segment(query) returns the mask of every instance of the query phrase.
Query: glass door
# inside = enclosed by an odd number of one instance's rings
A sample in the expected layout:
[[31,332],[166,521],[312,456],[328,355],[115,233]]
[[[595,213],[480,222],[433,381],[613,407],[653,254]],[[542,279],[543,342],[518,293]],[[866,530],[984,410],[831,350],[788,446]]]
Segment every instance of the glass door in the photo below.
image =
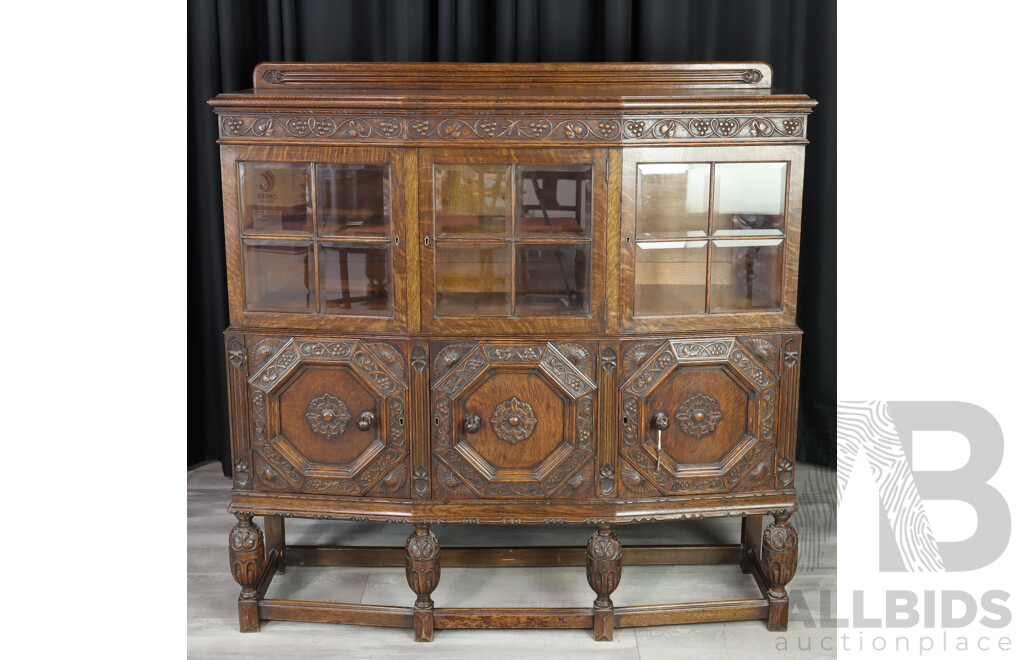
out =
[[800,182],[802,175],[802,147],[761,147],[675,148],[626,149],[623,156],[622,265],[626,329],[644,330],[760,326],[795,322],[795,280],[798,255]]
[[405,323],[405,287],[396,287],[396,272],[404,272],[406,242],[401,158],[395,150],[281,147],[263,148],[237,148],[225,155],[237,176],[237,222],[225,225],[236,228],[237,238],[228,236],[228,255],[241,272],[241,287],[231,287],[232,312],[253,325],[369,330],[400,329]]
[[421,229],[423,245],[423,326],[441,330],[483,330],[480,320],[493,319],[499,331],[588,330],[598,329],[603,318],[604,269],[595,269],[595,260],[603,255],[604,227],[602,222],[605,192],[605,154],[597,150],[491,150],[457,151],[426,150],[420,155]]

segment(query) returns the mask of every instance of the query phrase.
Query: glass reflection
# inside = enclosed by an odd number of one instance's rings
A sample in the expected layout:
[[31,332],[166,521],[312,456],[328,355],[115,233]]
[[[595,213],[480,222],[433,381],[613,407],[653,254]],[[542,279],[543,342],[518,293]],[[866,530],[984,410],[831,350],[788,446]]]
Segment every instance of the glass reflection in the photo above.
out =
[[550,245],[532,245],[520,243],[516,249],[516,282],[515,317],[539,315],[579,315],[589,312],[589,279],[590,249],[588,244]]
[[696,314],[705,312],[707,255],[707,240],[650,243],[638,242],[636,254],[634,316],[658,316]]
[[311,210],[308,180],[308,166],[304,164],[240,162],[240,173],[242,230],[244,234],[264,234],[268,235],[291,234],[311,234]]
[[710,299],[712,312],[759,310],[774,310],[779,308],[781,278],[780,265],[782,239],[765,239],[761,240],[717,240],[712,242],[711,289]]
[[378,237],[386,238],[389,234],[389,174],[387,165],[335,164],[318,164],[316,168],[318,208],[318,232],[320,236]]
[[320,257],[319,261],[320,279],[321,313],[375,316],[390,316],[391,310],[389,271],[389,245],[355,244],[325,242],[320,245]]

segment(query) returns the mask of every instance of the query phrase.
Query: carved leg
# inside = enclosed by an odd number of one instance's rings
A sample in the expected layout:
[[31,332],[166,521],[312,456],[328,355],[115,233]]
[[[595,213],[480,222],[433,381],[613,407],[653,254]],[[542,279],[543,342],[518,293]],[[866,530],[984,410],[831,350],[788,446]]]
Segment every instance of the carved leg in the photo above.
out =
[[769,588],[769,608],[768,629],[772,631],[786,631],[788,626],[788,597],[785,587],[793,577],[797,563],[798,538],[796,533],[789,523],[790,511],[774,515],[775,522],[768,525],[763,534],[762,546],[761,567]]
[[760,552],[761,535],[763,523],[763,516],[747,516],[742,518],[741,536],[742,548],[741,569],[743,573],[748,574],[752,572],[753,568],[751,564],[751,553],[755,561],[759,561],[760,557]]
[[285,543],[285,529],[283,516],[264,516],[266,554],[268,559],[272,550],[277,550],[282,560],[278,563],[277,574],[285,574],[285,566],[283,558]]
[[436,536],[429,531],[429,525],[417,525],[414,532],[408,539],[406,545],[406,573],[408,583],[417,596],[414,608],[414,641],[432,641],[434,633],[433,602],[430,596],[437,585],[440,574],[440,547]]
[[229,555],[232,573],[235,579],[242,587],[238,602],[239,612],[239,627],[241,632],[255,632],[259,630],[257,587],[262,577],[265,567],[265,561],[263,535],[259,527],[252,522],[252,515],[236,513],[237,523],[229,534]]
[[587,576],[589,584],[597,596],[594,602],[594,641],[612,641],[614,626],[614,610],[610,595],[618,586],[621,576],[621,543],[611,530],[610,526],[599,526],[596,533],[589,539],[587,551]]

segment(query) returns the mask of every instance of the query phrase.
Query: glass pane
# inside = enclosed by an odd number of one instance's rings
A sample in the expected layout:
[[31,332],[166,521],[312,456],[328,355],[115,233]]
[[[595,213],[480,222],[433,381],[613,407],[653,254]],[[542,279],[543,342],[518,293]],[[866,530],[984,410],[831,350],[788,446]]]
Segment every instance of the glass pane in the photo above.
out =
[[591,165],[525,166],[518,168],[519,186],[519,213],[517,235],[564,235],[586,237],[591,236]]
[[505,165],[476,165],[436,164],[434,169],[435,185],[435,227],[437,236],[485,236],[502,237],[510,235],[508,219],[510,215],[509,199],[510,167]]
[[308,167],[304,164],[241,162],[240,167],[242,198],[241,215],[243,234],[310,234],[312,214],[308,182]]
[[249,311],[314,312],[314,287],[310,276],[313,262],[312,243],[308,241],[288,241],[244,240],[245,297],[246,307]]
[[781,230],[783,226],[785,206],[787,163],[723,163],[715,165],[715,204],[713,226],[716,236],[721,231]]
[[318,208],[318,231],[320,236],[388,237],[389,232],[390,201],[389,200],[388,165],[332,164],[316,164]]
[[577,315],[586,314],[590,312],[589,297],[590,244],[555,244],[533,245],[519,243],[516,249],[516,283],[515,316],[520,317],[535,315]]
[[707,233],[711,166],[707,163],[686,164],[676,163],[646,163],[638,165],[637,237],[681,238],[690,237],[705,237]]
[[437,297],[436,316],[504,315],[510,315],[511,279],[510,246],[506,244],[450,244],[438,243],[435,250],[436,257],[435,270]]
[[319,263],[320,279],[321,313],[375,316],[391,316],[389,244],[381,244],[321,242]]
[[728,240],[714,241],[712,246],[711,289],[711,312],[741,311],[759,309],[778,309],[780,297],[780,265],[782,239],[764,239],[760,240]]
[[705,311],[707,252],[707,240],[651,243],[636,243],[635,287],[634,316],[653,316],[701,314]]

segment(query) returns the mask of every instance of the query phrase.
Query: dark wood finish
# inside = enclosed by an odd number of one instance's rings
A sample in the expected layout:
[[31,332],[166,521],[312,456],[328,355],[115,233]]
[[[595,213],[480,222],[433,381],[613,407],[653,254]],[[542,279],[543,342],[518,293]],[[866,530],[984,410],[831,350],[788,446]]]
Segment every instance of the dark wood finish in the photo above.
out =
[[259,618],[266,620],[299,621],[411,628],[413,623],[413,608],[406,607],[335,603],[271,599],[259,602]]
[[789,523],[790,512],[782,512],[774,516],[775,522],[768,525],[764,532],[762,544],[761,569],[769,588],[768,593],[770,604],[768,623],[769,630],[782,631],[787,630],[789,601],[785,587],[792,578],[796,570],[797,560],[798,536]]
[[743,559],[741,563],[743,573],[751,573],[753,569],[750,557],[752,555],[755,561],[759,561],[760,553],[761,535],[763,524],[763,516],[747,516],[742,518],[741,533]]
[[[812,99],[771,89],[771,67],[762,63],[656,64],[443,64],[265,63],[254,70],[254,90],[212,99],[219,125],[230,324],[225,333],[233,488],[230,510],[239,519],[229,538],[232,571],[240,585],[240,629],[257,631],[261,618],[409,627],[424,642],[439,628],[593,628],[596,639],[612,639],[615,627],[763,618],[774,631],[788,624],[786,585],[795,569],[796,535],[788,521],[796,502],[794,471],[801,337],[795,322],[804,148]],[[431,596],[443,566],[584,566],[597,596],[593,608],[434,608]],[[758,583],[762,599],[615,608],[611,599],[623,564],[738,563]],[[287,565],[404,566],[417,603],[411,608],[265,599],[270,580]],[[599,529],[586,548],[453,548],[441,553],[431,523],[584,524]],[[737,545],[621,548],[613,524],[740,516],[744,527]],[[413,524],[415,530],[402,548],[287,546],[285,517]],[[435,166],[466,172],[435,185]],[[766,175],[748,181],[743,173],[758,163]],[[644,307],[661,315],[637,314],[638,280]],[[251,518],[265,515],[265,539]],[[777,516],[761,534],[763,515]]]
[[283,559],[284,549],[286,541],[284,519],[282,516],[264,516],[264,537],[267,557],[269,563],[269,557],[273,551],[283,558],[277,570],[283,573],[285,570],[285,564]]
[[229,550],[232,575],[242,588],[239,597],[239,623],[241,632],[255,632],[259,630],[259,621],[257,611],[257,604],[259,587],[264,574],[266,562],[262,532],[258,526],[253,523],[251,515],[236,514],[237,522],[231,531],[229,537]]
[[621,578],[621,567],[622,549],[621,544],[609,526],[601,526],[588,542],[587,551],[587,579],[597,596],[593,605],[594,615],[593,627],[595,641],[613,641],[614,611],[611,594],[617,587]]
[[520,628],[545,629],[585,629],[593,627],[594,613],[588,608],[474,608],[470,609],[440,608],[435,611],[435,627],[439,629]]
[[410,588],[418,595],[414,607],[414,631],[416,641],[431,641],[434,633],[433,602],[430,595],[436,587],[440,576],[440,546],[435,536],[429,530],[429,525],[418,526],[406,542],[406,575]]
[[[531,567],[586,566],[586,552],[584,548],[539,546],[507,548],[485,547],[464,547],[446,548],[441,559],[441,567]],[[311,566],[347,566],[398,567],[405,566],[406,556],[403,548],[372,546],[339,547],[335,546],[289,546],[287,561],[290,565]],[[675,565],[734,564],[740,561],[742,554],[741,545],[693,545],[689,546],[638,546],[622,548],[621,565]]]

